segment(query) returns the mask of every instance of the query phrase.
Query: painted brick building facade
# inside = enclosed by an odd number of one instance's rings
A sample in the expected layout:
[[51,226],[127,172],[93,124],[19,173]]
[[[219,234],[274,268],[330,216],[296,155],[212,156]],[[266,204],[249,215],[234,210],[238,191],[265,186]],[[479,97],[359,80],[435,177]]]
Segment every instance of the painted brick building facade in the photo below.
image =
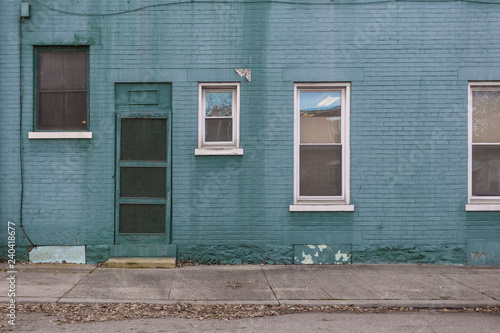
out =
[[[472,133],[477,123],[471,108],[473,95],[496,98],[500,79],[500,2],[398,1],[192,1],[150,0],[77,1],[29,0],[29,17],[20,18],[21,0],[2,2],[0,14],[0,144],[0,209],[2,258],[7,254],[7,220],[16,223],[18,259],[27,258],[29,247],[83,246],[87,263],[101,262],[112,256],[144,255],[148,256],[175,255],[205,262],[268,263],[429,263],[498,265],[500,261],[500,207],[498,183],[500,167],[495,160],[495,133],[484,158],[471,156],[476,143]],[[67,54],[73,50],[83,54],[85,74],[86,117],[75,130],[43,128],[44,103],[44,52]],[[129,119],[154,119],[164,131],[165,156],[148,163],[123,157]],[[134,199],[123,193],[129,168],[149,168],[145,174],[161,173],[162,193]],[[333,106],[326,117],[335,124],[337,138],[327,144],[313,131],[305,140],[306,122],[327,110],[304,106],[308,97],[324,94],[323,104]],[[154,229],[133,229],[141,212],[125,212],[132,205],[154,205],[165,224]],[[328,169],[315,170],[304,157],[308,148],[339,153],[328,161]],[[225,98],[226,113],[207,113],[211,93]],[[323,178],[337,178],[338,191],[315,193]],[[212,125],[230,124],[221,140],[211,137]],[[492,115],[485,118],[489,124],[499,124],[500,108],[491,104]],[[476,175],[476,166],[487,159],[488,181]],[[305,168],[315,177],[310,195],[306,192]],[[48,91],[54,94],[77,94],[69,89]],[[477,147],[486,142],[479,137]]]

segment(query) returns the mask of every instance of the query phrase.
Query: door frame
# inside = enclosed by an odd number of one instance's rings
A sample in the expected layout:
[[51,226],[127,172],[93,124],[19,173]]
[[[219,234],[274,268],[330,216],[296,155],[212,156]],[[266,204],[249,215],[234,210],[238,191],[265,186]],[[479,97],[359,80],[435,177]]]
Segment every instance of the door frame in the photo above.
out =
[[[172,173],[171,154],[171,118],[168,111],[164,111],[160,112],[156,111],[151,112],[145,111],[116,111],[116,118],[115,151],[115,236],[114,244],[118,245],[166,245],[171,243],[171,177]],[[167,132],[166,139],[166,162],[120,161],[121,149],[121,120],[125,118],[142,119],[166,119],[166,128]],[[126,166],[133,167],[145,166],[146,165],[152,167],[166,167],[166,198],[134,198],[132,199],[120,197],[120,167]],[[165,204],[165,233],[139,233],[119,234],[120,208],[120,204],[125,204],[127,203],[138,203],[151,204],[160,203]]]

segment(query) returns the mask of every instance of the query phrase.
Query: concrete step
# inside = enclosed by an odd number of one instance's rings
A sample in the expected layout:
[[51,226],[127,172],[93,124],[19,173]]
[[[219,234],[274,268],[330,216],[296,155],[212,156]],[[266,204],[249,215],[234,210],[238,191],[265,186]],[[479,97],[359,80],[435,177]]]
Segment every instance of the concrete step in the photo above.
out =
[[106,267],[111,268],[175,268],[176,262],[176,258],[172,257],[160,257],[156,258],[138,257],[129,257],[125,258],[110,258],[106,263]]

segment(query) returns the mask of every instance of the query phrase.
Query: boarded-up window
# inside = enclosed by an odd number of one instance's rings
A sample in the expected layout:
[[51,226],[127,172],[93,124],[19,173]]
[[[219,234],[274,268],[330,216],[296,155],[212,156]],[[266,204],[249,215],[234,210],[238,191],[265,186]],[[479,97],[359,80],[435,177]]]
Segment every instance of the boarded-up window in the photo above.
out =
[[38,48],[37,51],[37,129],[42,130],[87,130],[87,71],[88,48],[79,47],[77,48]]

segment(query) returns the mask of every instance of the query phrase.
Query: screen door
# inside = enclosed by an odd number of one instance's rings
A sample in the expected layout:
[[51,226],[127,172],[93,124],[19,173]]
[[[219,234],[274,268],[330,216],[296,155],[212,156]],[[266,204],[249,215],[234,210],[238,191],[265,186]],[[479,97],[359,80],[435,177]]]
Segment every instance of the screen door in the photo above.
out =
[[167,240],[167,231],[169,216],[169,205],[167,201],[169,197],[168,132],[167,117],[138,117],[120,116],[117,120],[117,164],[116,173],[117,189],[116,226],[117,244],[165,244]]

